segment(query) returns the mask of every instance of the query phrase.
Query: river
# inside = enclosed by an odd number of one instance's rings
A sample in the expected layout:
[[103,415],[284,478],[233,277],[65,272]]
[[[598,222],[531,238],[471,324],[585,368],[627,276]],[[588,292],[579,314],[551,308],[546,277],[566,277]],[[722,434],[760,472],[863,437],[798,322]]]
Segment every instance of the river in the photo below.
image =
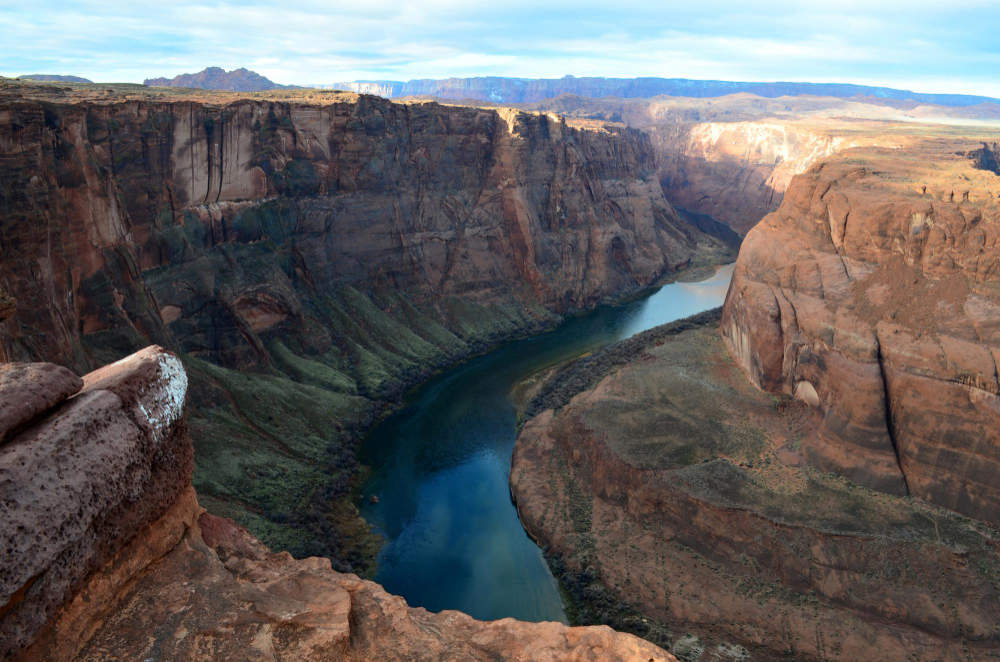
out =
[[[401,409],[376,426],[360,445],[359,460],[373,471],[362,488],[361,515],[388,540],[379,554],[375,580],[391,593],[403,596],[409,604],[435,611],[454,608],[486,621],[510,616],[524,621],[567,621],[558,587],[538,546],[525,534],[509,495],[509,474],[517,421],[511,391],[516,383],[540,370],[647,329],[722,305],[734,267],[728,264],[705,282],[668,284],[648,296],[619,306],[605,306],[568,320],[552,331],[509,343],[440,374],[411,393]],[[377,495],[378,503],[369,503],[368,496]]]

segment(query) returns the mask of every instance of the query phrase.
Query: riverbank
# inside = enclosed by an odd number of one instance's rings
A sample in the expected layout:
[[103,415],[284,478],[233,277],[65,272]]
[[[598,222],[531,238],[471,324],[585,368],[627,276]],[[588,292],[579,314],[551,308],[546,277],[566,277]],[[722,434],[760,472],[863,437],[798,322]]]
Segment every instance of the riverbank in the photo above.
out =
[[375,579],[389,591],[403,596],[410,604],[434,610],[456,608],[486,620],[510,616],[525,620],[565,620],[558,588],[538,547],[526,538],[509,497],[509,467],[519,419],[510,391],[525,377],[564,363],[650,326],[721,304],[732,268],[725,267],[706,282],[669,284],[639,300],[570,317],[553,330],[507,344],[436,375],[406,396],[406,406],[387,417],[362,442],[357,456],[372,472],[360,492],[365,498],[356,502],[362,516],[388,541],[379,556]]
[[702,315],[699,324],[666,326],[610,346],[563,369],[537,391],[512,457],[511,492],[526,530],[546,549],[546,559],[571,602],[568,610],[575,623],[606,624],[658,643],[681,659],[804,659],[958,659],[995,654],[995,616],[1000,600],[998,534],[982,524],[913,499],[882,494],[806,466],[801,453],[822,419],[806,402],[765,394],[751,385],[723,347],[716,314]]

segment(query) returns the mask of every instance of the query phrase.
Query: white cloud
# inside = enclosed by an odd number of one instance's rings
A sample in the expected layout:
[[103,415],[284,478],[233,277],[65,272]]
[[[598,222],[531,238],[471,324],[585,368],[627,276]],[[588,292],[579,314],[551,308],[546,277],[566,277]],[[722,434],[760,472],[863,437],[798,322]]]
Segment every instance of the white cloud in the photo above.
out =
[[140,81],[147,77],[194,72],[211,65],[230,69],[245,66],[283,83],[307,84],[366,78],[399,79],[483,75],[534,77],[587,76],[657,76],[730,79],[835,81],[904,86],[926,91],[998,94],[995,71],[1000,61],[1000,13],[989,0],[960,0],[946,4],[930,0],[842,0],[835,4],[811,0],[750,3],[727,0],[618,2],[510,0],[504,3],[449,0],[400,1],[382,0],[327,2],[304,0],[284,6],[271,2],[131,2],[96,0],[16,2],[0,0],[0,33],[6,37],[0,56],[0,74],[70,73],[98,80]]

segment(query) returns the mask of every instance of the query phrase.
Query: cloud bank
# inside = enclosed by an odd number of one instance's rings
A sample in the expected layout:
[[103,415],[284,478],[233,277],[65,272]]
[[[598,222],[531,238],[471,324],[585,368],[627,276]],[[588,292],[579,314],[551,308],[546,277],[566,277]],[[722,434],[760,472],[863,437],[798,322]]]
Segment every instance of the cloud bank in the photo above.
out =
[[958,0],[948,3],[913,0],[748,3],[744,1],[655,2],[525,1],[489,2],[442,0],[403,2],[379,0],[328,2],[305,0],[284,6],[274,2],[111,2],[103,0],[15,2],[0,0],[0,31],[6,43],[0,50],[0,74],[10,76],[32,73],[73,74],[100,81],[141,82],[144,78],[195,72],[207,66],[248,67],[280,83],[306,85],[369,78],[398,80],[489,75],[526,77],[597,76],[650,76],[772,81],[848,82],[908,88],[916,91],[1000,96],[1000,5],[991,0]]

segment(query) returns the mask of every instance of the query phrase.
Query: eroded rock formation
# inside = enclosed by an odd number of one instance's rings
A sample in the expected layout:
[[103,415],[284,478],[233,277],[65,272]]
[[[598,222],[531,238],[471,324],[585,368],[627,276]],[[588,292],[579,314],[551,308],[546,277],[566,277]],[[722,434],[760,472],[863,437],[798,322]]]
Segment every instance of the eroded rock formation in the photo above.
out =
[[[942,660],[985,659],[1000,653],[996,614],[1000,606],[1000,535],[976,521],[911,499],[889,496],[808,467],[806,455],[822,416],[807,404],[787,396],[777,399],[754,388],[730,358],[717,329],[718,315],[694,330],[689,323],[653,330],[565,368],[540,395],[543,411],[524,424],[512,461],[511,487],[524,526],[548,551],[551,566],[570,597],[580,623],[602,622],[646,637],[685,660],[828,660]],[[568,384],[584,389],[571,397]]]
[[797,659],[964,660],[1000,655],[1000,533],[997,353],[1000,347],[999,248],[1000,182],[974,141],[925,137],[900,149],[848,148],[793,179],[780,208],[748,232],[719,323],[677,333],[690,324],[656,329],[558,370],[540,387],[516,446],[511,475],[512,490],[527,530],[549,549],[551,566],[580,607],[580,622],[609,622],[633,632],[648,632],[686,659],[769,659],[792,655]]
[[996,361],[1000,348],[1000,300],[997,296],[1000,262],[997,240],[1000,235],[1000,178],[990,171],[978,169],[947,140],[921,142],[903,156],[891,151],[856,151],[816,167],[794,181],[780,210],[769,216],[747,238],[736,269],[721,328],[731,351],[753,383],[770,392],[796,395],[824,414],[818,437],[805,451],[813,464],[884,492],[912,495],[996,525],[1000,522],[1000,488],[994,480],[1000,464],[1000,433],[996,424],[1000,413]]
[[37,383],[47,380],[62,389],[63,397],[40,407],[0,444],[0,650],[2,658],[21,661],[146,659],[150,660],[285,659],[306,661],[431,660],[675,660],[672,656],[638,638],[603,627],[571,628],[555,623],[528,624],[508,619],[484,624],[456,611],[433,614],[408,606],[373,583],[333,571],[327,558],[294,559],[287,553],[274,554],[233,521],[204,513],[190,484],[192,449],[185,422],[186,375],[178,358],[154,346],[89,375],[68,389],[60,369],[38,364],[5,366],[0,385],[0,410],[22,400],[37,401]]

